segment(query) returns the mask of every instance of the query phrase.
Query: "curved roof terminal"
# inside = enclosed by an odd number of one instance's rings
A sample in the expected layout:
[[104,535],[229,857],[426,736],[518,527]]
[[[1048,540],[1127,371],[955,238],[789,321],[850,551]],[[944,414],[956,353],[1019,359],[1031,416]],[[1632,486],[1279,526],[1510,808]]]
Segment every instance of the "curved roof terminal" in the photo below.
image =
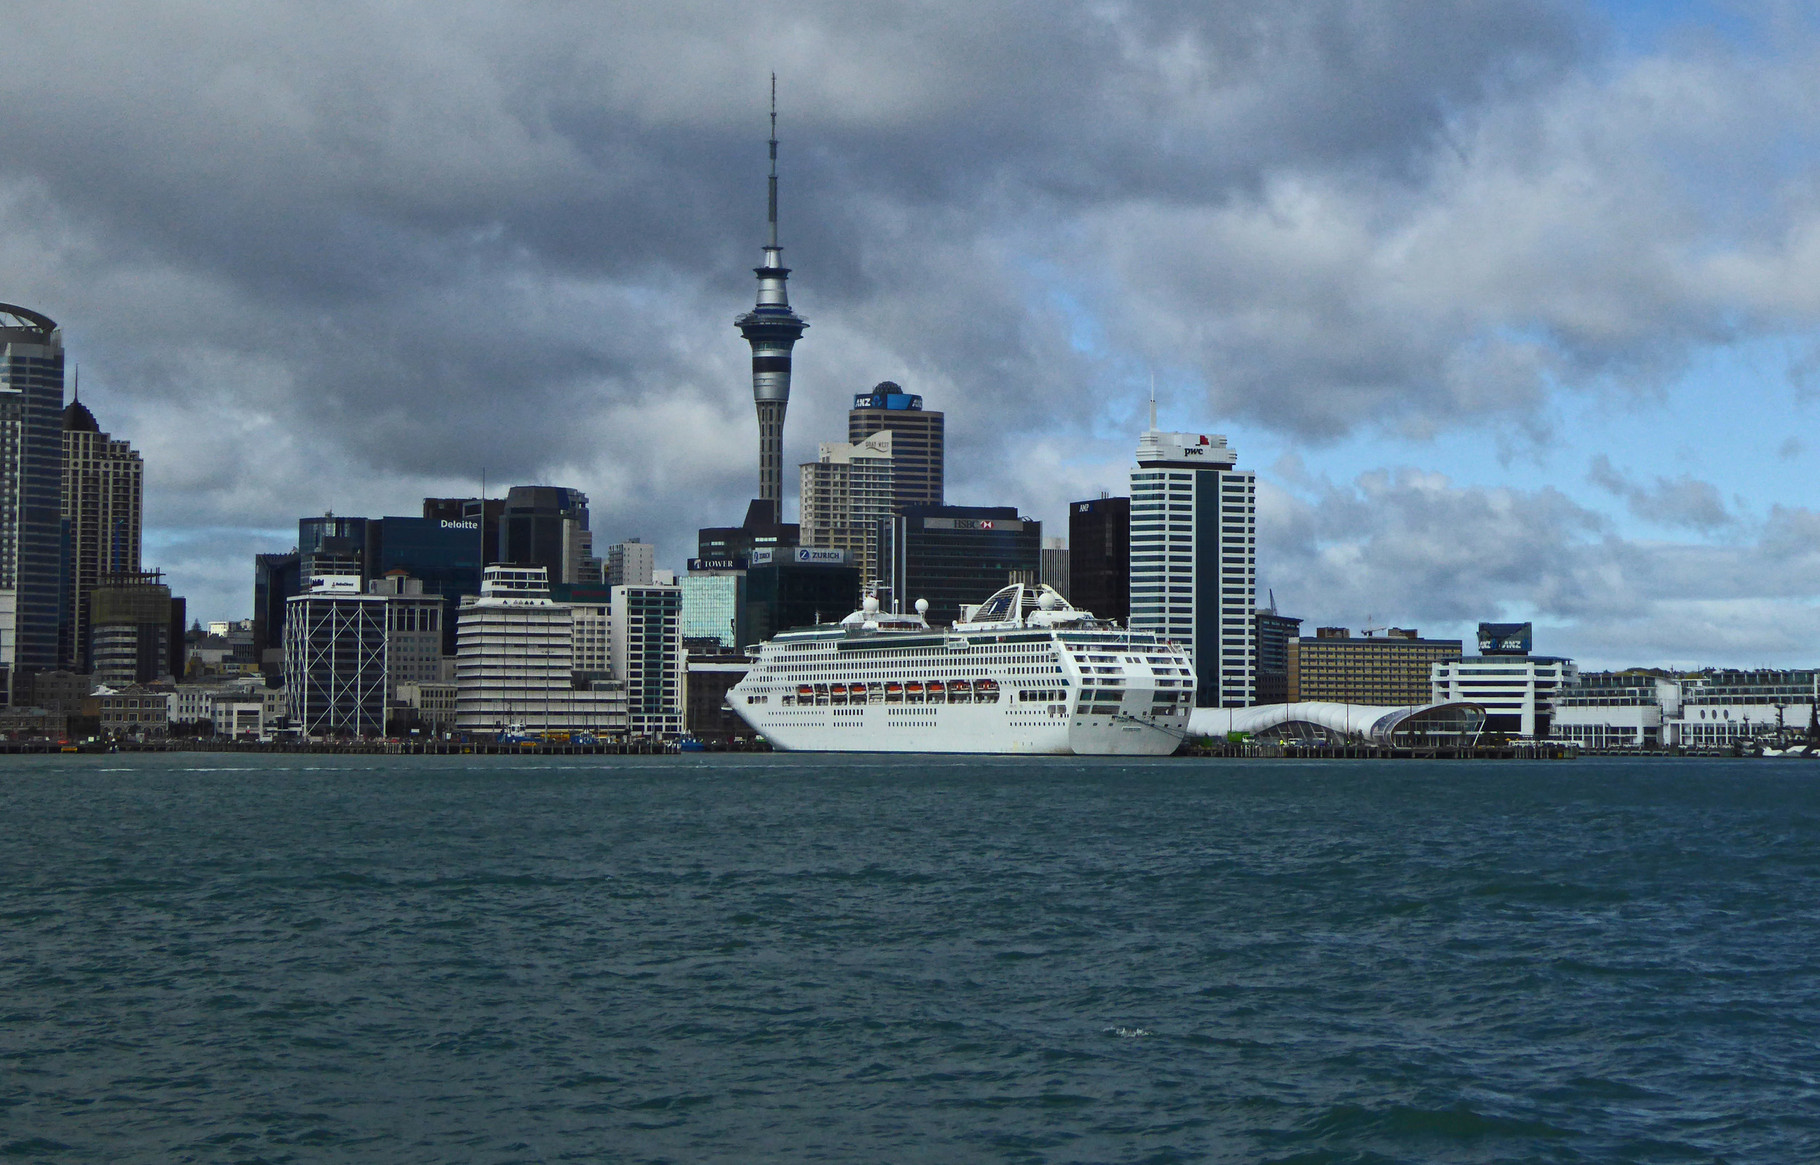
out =
[[43,314],[21,306],[0,302],[0,317],[10,316],[16,322],[9,324],[4,318],[0,318],[0,327],[23,327],[38,331],[47,336],[58,328],[57,323]]

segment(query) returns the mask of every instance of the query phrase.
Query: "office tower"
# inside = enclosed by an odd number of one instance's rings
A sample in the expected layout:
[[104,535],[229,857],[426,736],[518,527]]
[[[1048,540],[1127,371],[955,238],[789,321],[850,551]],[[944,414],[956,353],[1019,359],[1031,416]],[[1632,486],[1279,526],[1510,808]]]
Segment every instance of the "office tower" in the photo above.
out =
[[878,555],[880,523],[894,514],[894,432],[884,430],[854,443],[821,443],[818,461],[801,465],[801,546],[849,551],[861,574],[862,587],[883,582],[885,568]]
[[485,557],[481,540],[483,529],[478,517],[453,519],[390,516],[369,520],[367,528],[368,581],[400,571],[421,582],[423,594],[441,598],[445,610],[441,621],[443,654],[455,654],[455,627],[462,597],[478,594]]
[[340,516],[327,513],[321,517],[299,519],[298,550],[300,557],[300,589],[307,589],[310,577],[349,576],[359,578],[363,583],[369,575],[366,556],[368,532],[368,518]]
[[963,607],[979,604],[999,589],[1013,582],[1036,583],[1041,571],[1042,523],[1021,517],[1014,507],[911,506],[881,525],[888,532],[882,552],[889,564],[892,602],[908,612],[919,598],[930,602],[927,617],[931,623],[948,624],[959,618]]
[[752,349],[752,378],[759,430],[759,505],[762,522],[782,522],[782,431],[790,393],[793,345],[809,325],[789,307],[786,287],[789,270],[782,265],[777,222],[777,156],[775,82],[773,78],[768,196],[768,234],[762,267],[754,269],[759,282],[755,309],[738,317],[735,322]]
[[1461,640],[1425,640],[1413,629],[1390,629],[1387,635],[1295,637],[1287,640],[1286,702],[1319,702],[1354,703],[1390,707],[1422,705],[1430,702],[1432,665],[1461,660]]
[[776,522],[767,516],[770,512],[767,504],[754,500],[749,507],[743,524],[739,526],[699,528],[697,557],[704,562],[737,564],[743,566],[754,549],[774,550],[793,548],[800,544],[800,524]]
[[1131,491],[1130,626],[1176,641],[1186,649],[1197,674],[1196,704],[1203,707],[1244,707],[1252,703],[1254,657],[1252,620],[1255,608],[1255,474],[1234,469],[1236,454],[1221,436],[1161,432],[1156,428],[1153,402],[1150,428],[1140,437]]
[[88,593],[92,675],[97,683],[115,686],[169,679],[182,673],[184,600],[174,597],[158,571],[107,574],[98,577]]
[[64,533],[64,574],[59,652],[62,667],[79,672],[88,670],[89,650],[88,596],[101,576],[137,573],[141,566],[143,466],[139,456],[127,442],[100,431],[92,412],[77,400],[63,410],[62,518]]
[[680,589],[672,586],[615,586],[612,590],[610,626],[613,672],[624,685],[629,732],[633,735],[666,738],[682,735],[685,711],[684,690],[685,657],[682,646]]
[[499,732],[518,725],[528,731],[624,733],[626,724],[626,686],[599,674],[608,657],[601,625],[606,616],[600,608],[554,602],[549,596],[548,574],[541,566],[491,565],[484,572],[480,595],[464,601],[460,614],[456,668],[456,724],[463,732]]
[[1130,617],[1131,544],[1130,539],[1131,498],[1103,496],[1097,499],[1073,502],[1069,505],[1070,603],[1101,618],[1126,624]]
[[577,489],[549,486],[514,486],[508,492],[500,519],[500,550],[497,561],[502,565],[543,566],[551,583],[574,584],[582,581],[592,549],[587,496]]
[[655,567],[654,546],[635,538],[609,547],[606,562],[606,574],[605,585],[610,586],[647,586],[652,584]]
[[61,605],[61,491],[64,354],[61,330],[52,319],[23,307],[0,303],[0,670],[6,701],[11,704],[14,681],[58,666]]
[[1041,569],[1038,581],[1052,587],[1065,598],[1069,598],[1071,594],[1070,552],[1065,538],[1055,537],[1044,537],[1041,551]]
[[1289,701],[1289,643],[1299,635],[1300,618],[1281,616],[1273,607],[1256,611],[1254,619],[1254,664],[1255,670],[1253,702],[1260,705],[1282,703]]
[[307,589],[288,600],[285,631],[285,690],[290,721],[306,736],[376,736],[384,733],[387,690],[387,597],[363,592],[357,575],[318,575],[306,579]]
[[426,590],[423,580],[412,577],[403,570],[394,570],[368,584],[368,593],[384,596],[386,600],[386,688],[388,700],[395,700],[403,683],[433,684],[442,681],[447,607],[443,596]]
[[849,415],[848,443],[857,444],[878,433],[888,431],[893,434],[893,513],[912,505],[943,505],[945,444],[944,413],[924,410],[922,396],[907,393],[896,382],[882,381],[868,393],[856,394]]
[[254,657],[262,667],[281,659],[287,599],[301,591],[301,555],[296,550],[286,553],[256,555],[253,612],[253,643]]
[[741,647],[766,641],[782,631],[842,619],[859,606],[862,580],[847,551],[794,547],[778,549],[753,549],[745,575],[744,621],[737,638]]
[[722,648],[736,650],[752,640],[742,638],[745,629],[746,569],[705,568],[701,559],[690,560],[690,570],[677,582],[682,598],[681,617],[684,640],[711,640]]
[[479,557],[483,565],[497,562],[499,551],[499,525],[504,512],[505,498],[424,498],[421,517],[439,522],[474,523],[478,528]]

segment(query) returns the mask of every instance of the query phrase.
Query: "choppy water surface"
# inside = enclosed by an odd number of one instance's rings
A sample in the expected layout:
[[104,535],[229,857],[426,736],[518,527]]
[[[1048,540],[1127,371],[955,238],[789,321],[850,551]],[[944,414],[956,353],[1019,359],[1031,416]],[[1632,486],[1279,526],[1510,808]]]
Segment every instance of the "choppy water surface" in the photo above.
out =
[[358,1162],[755,1161],[1797,1162],[1820,1159],[1820,767],[1797,762],[1337,763],[746,757],[583,759],[9,757],[0,768],[0,1157],[45,1161]]

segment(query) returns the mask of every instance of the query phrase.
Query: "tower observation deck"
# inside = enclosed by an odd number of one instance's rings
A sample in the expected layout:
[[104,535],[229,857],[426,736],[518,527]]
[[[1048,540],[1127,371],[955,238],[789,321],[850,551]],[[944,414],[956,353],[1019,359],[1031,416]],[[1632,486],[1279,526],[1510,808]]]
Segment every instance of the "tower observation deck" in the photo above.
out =
[[759,501],[770,504],[772,522],[782,521],[782,431],[789,398],[793,346],[808,325],[789,305],[786,287],[789,269],[783,266],[777,228],[777,157],[775,79],[773,75],[768,193],[768,237],[762,265],[754,269],[759,283],[755,308],[737,317],[735,323],[752,348],[753,390],[759,426]]

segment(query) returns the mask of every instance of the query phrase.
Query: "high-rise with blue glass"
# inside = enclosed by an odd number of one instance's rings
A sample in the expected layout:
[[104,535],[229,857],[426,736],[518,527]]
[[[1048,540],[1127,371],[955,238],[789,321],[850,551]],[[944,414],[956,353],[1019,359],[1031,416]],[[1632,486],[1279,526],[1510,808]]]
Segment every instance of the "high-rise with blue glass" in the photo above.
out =
[[60,615],[64,357],[61,329],[50,318],[24,307],[0,303],[0,673],[4,673],[4,701],[12,703],[18,679],[58,667]]

